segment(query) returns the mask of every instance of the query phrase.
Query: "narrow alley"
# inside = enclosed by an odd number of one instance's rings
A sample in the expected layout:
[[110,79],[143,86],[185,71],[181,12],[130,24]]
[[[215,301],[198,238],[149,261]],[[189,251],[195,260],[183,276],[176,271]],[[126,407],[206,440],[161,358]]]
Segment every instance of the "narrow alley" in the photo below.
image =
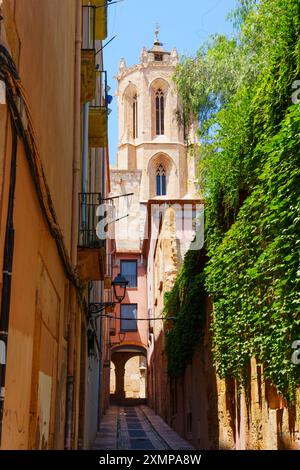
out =
[[101,423],[93,448],[95,450],[195,450],[188,442],[183,439],[173,430],[157,415],[147,406],[142,405],[140,406],[111,406],[108,410]]
[[300,0],[228,0],[224,2],[163,0],[0,0],[0,451],[69,451],[78,451],[74,460],[94,458],[98,467],[103,453],[170,454],[212,455],[216,451],[300,450],[300,131]]

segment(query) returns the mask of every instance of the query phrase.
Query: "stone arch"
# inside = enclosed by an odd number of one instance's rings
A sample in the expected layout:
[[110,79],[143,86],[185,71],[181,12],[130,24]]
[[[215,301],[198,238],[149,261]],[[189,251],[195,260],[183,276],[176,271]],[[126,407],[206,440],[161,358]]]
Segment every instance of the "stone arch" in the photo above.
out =
[[[124,128],[123,137],[127,140],[133,140],[137,137],[138,133],[138,117],[139,99],[138,90],[135,84],[129,83],[125,89],[122,96],[122,101],[124,113]],[[136,131],[134,131],[134,122],[136,122]],[[136,112],[134,104],[136,101]]]
[[125,342],[125,341],[120,345],[112,347],[111,351],[112,355],[115,353],[123,352],[132,353],[139,353],[145,355],[146,358],[147,356],[147,350],[145,346],[140,343],[136,342]]
[[[111,388],[111,400],[119,404],[126,403],[126,400],[146,400],[146,381],[147,359],[147,351],[144,346],[132,344],[123,344],[113,348],[111,354],[111,362],[113,365],[112,369],[115,373],[115,376],[110,383],[114,385],[114,389]],[[143,357],[142,366],[139,359],[134,361],[134,366],[136,370],[134,380],[136,381],[135,390],[136,394],[129,392],[134,392],[134,386],[130,387],[128,384],[132,378],[130,374],[132,375],[132,371],[126,376],[126,367],[131,359]],[[140,372],[140,378],[137,377]]]
[[175,194],[176,178],[177,169],[175,163],[171,157],[165,153],[159,152],[151,157],[148,163],[147,172],[149,180],[149,197],[153,198],[157,196],[156,189],[156,176],[157,170],[161,164],[165,170],[166,178],[166,198],[174,197]]
[[158,78],[154,78],[149,84],[149,90],[153,90],[155,91],[159,89],[160,87],[164,92],[168,92],[170,86],[169,82],[165,79],[161,77],[156,77]]

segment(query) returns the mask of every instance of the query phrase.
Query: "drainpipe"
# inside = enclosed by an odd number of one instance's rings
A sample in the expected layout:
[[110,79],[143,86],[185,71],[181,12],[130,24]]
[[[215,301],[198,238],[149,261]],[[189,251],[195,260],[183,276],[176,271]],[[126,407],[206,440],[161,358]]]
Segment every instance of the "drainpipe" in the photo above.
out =
[[[72,204],[71,250],[71,259],[73,267],[76,268],[77,262],[77,250],[79,217],[79,206],[78,195],[80,191],[80,187],[81,183],[80,179],[81,129],[80,80],[81,70],[81,0],[76,0],[76,25],[75,48],[75,63],[74,86],[74,119],[73,142],[73,181]],[[77,307],[77,298],[75,289],[70,284],[70,311],[69,334],[68,348],[67,369],[66,413],[65,436],[65,449],[69,451],[72,447],[73,402],[74,398],[74,365],[75,331]]]
[[[89,103],[84,103],[83,116],[84,125],[83,134],[83,158],[82,181],[82,192],[87,194],[88,190],[88,164],[89,148],[88,141],[89,119]],[[90,8],[87,8],[86,23],[86,48],[89,49],[90,45]],[[91,1],[87,1],[86,4],[89,5]]]
[[[103,368],[103,360],[107,360],[103,355],[105,345],[104,342],[104,324],[105,318],[100,316],[99,323],[100,349],[99,360],[99,394],[98,399],[99,397],[98,404],[98,421],[97,426],[99,432],[102,412],[105,408],[105,404],[103,396],[105,397],[105,389],[103,389],[103,385],[106,385],[104,373]],[[100,149],[102,162],[101,167],[101,194],[106,198],[105,177],[105,150]],[[101,282],[100,287],[101,302],[105,301],[104,300],[104,289],[103,282]],[[101,407],[103,403],[103,408]],[[102,99],[102,97],[99,98]]]

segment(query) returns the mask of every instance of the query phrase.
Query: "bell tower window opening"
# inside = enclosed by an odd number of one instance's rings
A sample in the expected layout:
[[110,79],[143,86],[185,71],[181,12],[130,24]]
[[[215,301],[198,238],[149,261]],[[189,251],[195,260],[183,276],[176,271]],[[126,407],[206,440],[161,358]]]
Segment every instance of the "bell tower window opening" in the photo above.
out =
[[158,196],[162,196],[166,195],[166,177],[165,170],[163,166],[164,165],[160,165],[157,170],[156,175],[156,195]]
[[156,135],[163,135],[164,133],[164,95],[162,90],[158,89],[156,93]]
[[135,140],[138,136],[138,107],[137,96],[135,93],[135,96],[133,98],[133,115],[132,113],[133,121],[133,137]]
[[155,53],[154,56],[154,60],[157,61],[163,61],[163,54],[159,53]]

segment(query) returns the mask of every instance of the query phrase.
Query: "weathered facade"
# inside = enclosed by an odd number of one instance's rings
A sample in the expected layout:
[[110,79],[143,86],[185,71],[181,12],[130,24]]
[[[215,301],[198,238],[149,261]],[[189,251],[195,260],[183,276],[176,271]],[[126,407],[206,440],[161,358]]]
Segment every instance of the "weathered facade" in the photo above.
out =
[[[1,5],[0,42],[3,47],[1,85],[7,92],[0,105],[0,262],[3,269],[1,284],[2,288],[1,329],[7,324],[7,333],[2,331],[1,344],[4,350],[1,367],[1,404],[3,408],[1,419],[1,449],[55,449],[89,447],[95,438],[100,417],[107,405],[102,393],[108,386],[109,377],[104,370],[108,355],[108,330],[107,319],[95,320],[89,314],[89,302],[104,300],[104,279],[109,270],[109,244],[95,237],[95,212],[91,212],[87,197],[93,197],[93,211],[109,191],[109,175],[106,120],[107,116],[105,78],[102,55],[94,56],[106,34],[106,6],[95,20],[96,30],[91,29],[91,18],[96,12],[94,0],[89,8],[82,6],[81,0],[2,0]],[[10,293],[8,287],[5,261],[8,250],[13,258]],[[14,61],[17,75],[3,65],[10,55]],[[13,222],[14,244],[8,245],[7,234]],[[93,118],[96,122],[100,135],[93,135]],[[17,107],[14,115],[12,111],[15,102]],[[90,108],[97,113],[91,117]]]

